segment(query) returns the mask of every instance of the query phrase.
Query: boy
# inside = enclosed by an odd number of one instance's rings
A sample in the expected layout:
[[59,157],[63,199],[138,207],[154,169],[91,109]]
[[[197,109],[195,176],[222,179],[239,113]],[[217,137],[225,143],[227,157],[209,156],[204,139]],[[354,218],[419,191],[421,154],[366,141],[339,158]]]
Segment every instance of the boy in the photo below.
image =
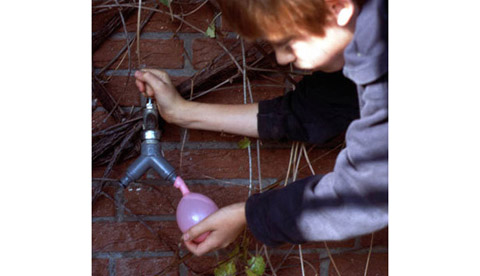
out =
[[[251,196],[246,202],[234,204],[221,209],[190,229],[183,237],[187,248],[196,255],[201,255],[213,250],[225,247],[235,239],[246,224],[257,239],[268,245],[275,246],[286,242],[298,244],[310,241],[339,240],[365,234],[385,227],[388,223],[388,37],[387,0],[217,0],[223,15],[237,33],[248,39],[265,39],[272,44],[279,64],[293,63],[298,68],[327,72],[334,72],[343,69],[343,74],[355,83],[357,89],[360,117],[349,125],[346,134],[346,147],[339,154],[333,171],[325,175],[317,175],[296,181],[283,188]],[[319,108],[310,107],[306,114],[321,114],[313,120],[303,116],[292,116],[293,110],[283,110],[289,107],[295,108],[301,94],[295,93],[276,99],[248,105],[218,105],[189,102],[180,97],[165,73],[157,70],[136,71],[136,83],[140,91],[156,98],[160,113],[165,120],[183,127],[219,131],[260,138],[290,138],[309,141],[324,140],[340,130],[331,122],[336,121],[341,125],[354,118],[347,102],[339,105],[347,112],[344,118],[322,114],[322,102],[317,102]],[[338,84],[339,91],[347,91],[349,86],[334,73],[320,76],[331,79],[330,84]],[[199,244],[192,242],[196,237],[211,230],[207,239]],[[316,85],[311,81],[305,81],[303,86]]]

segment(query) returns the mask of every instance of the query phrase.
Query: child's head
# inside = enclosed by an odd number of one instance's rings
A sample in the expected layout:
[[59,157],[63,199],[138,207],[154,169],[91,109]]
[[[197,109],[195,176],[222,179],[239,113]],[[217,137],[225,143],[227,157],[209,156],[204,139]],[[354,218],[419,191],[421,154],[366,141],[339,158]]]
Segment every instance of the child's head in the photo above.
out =
[[343,51],[353,35],[354,25],[353,19],[357,9],[354,0],[217,0],[224,18],[234,30],[245,38],[251,40],[264,39],[272,43],[279,64],[286,64],[293,62],[297,68],[331,71],[340,70],[343,65]]

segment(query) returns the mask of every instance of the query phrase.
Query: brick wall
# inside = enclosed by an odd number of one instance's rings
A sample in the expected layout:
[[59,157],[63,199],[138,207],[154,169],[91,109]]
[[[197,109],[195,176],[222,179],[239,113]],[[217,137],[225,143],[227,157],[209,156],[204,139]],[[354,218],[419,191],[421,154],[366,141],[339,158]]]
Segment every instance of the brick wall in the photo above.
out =
[[[102,184],[102,193],[92,206],[92,274],[106,276],[141,275],[194,275],[200,273],[211,274],[218,261],[226,259],[234,246],[202,257],[191,257],[180,241],[181,234],[175,223],[175,208],[181,197],[179,192],[153,172],[149,172],[139,181],[132,184],[126,189],[120,188],[114,181],[103,181],[105,166],[94,166],[92,173],[92,189]],[[125,35],[121,26],[93,54],[92,60],[95,74],[104,81],[105,86],[124,112],[140,109],[144,101],[134,85],[133,77],[127,78],[138,67],[158,68],[167,71],[176,85],[191,77],[224,51],[212,39],[179,21],[171,21],[170,16],[156,12],[142,31],[140,42],[140,65],[135,53],[136,43],[132,44],[130,71],[127,57],[121,62],[117,61],[100,73],[101,69],[112,59],[125,44]],[[162,139],[165,157],[186,181],[192,191],[202,193],[212,198],[220,207],[246,199],[249,193],[250,177],[250,162],[254,188],[258,186],[258,170],[256,140],[252,139],[251,162],[247,149],[240,149],[238,143],[243,137],[227,134],[195,130],[187,130],[167,124],[164,128]],[[388,275],[388,228],[374,234],[373,245],[370,251],[371,234],[350,240],[328,243],[334,262],[329,258],[327,248],[321,243],[305,244],[302,250],[306,275],[337,275],[336,268],[343,275],[363,275],[369,255],[368,275]],[[263,187],[283,179],[289,162],[291,143],[262,141],[260,148],[261,179]],[[269,258],[278,275],[302,275],[298,250],[286,245],[279,248],[268,248]],[[309,154],[310,160],[318,159],[313,164],[316,173],[326,173],[332,169],[336,155],[342,142],[342,136],[327,144],[315,147]],[[254,80],[252,93],[254,101],[272,98],[283,94],[285,77],[273,74],[266,78]],[[233,83],[228,88],[212,92],[195,100],[202,102],[239,104],[244,102],[242,83]],[[218,12],[211,4],[207,4],[184,19],[204,31]],[[100,103],[93,108],[92,127],[96,129],[104,129],[117,123]],[[175,14],[186,14],[196,9],[204,1],[173,1],[171,7]],[[92,32],[97,32],[116,9],[98,13],[99,8],[93,8]],[[119,179],[133,159],[117,162],[108,176],[108,180]],[[231,43],[237,38],[218,17],[215,27],[226,35],[225,44]],[[137,9],[125,22],[130,37],[135,35],[137,24]],[[248,233],[252,243],[247,247],[254,253],[261,248],[261,244],[256,243]],[[310,171],[306,168],[300,171],[298,178],[310,175]],[[93,6],[103,5],[104,1],[93,1]],[[167,7],[160,5],[159,10],[168,11]],[[142,20],[149,12],[143,11]],[[147,2],[143,5],[151,7],[152,3]],[[272,273],[267,265],[266,273]],[[301,166],[307,165],[303,159]]]

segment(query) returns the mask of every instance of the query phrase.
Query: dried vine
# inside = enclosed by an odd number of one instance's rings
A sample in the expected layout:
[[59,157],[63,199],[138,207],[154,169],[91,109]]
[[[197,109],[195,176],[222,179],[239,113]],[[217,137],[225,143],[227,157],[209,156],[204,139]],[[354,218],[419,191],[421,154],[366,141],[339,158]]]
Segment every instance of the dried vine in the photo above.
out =
[[[125,9],[120,9],[119,12],[121,14],[114,14],[100,30],[92,34],[92,52],[95,52],[122,24],[122,17],[128,19],[133,13],[133,11],[137,8],[133,7],[125,7]],[[121,3],[134,3],[133,0],[127,1],[121,1]]]

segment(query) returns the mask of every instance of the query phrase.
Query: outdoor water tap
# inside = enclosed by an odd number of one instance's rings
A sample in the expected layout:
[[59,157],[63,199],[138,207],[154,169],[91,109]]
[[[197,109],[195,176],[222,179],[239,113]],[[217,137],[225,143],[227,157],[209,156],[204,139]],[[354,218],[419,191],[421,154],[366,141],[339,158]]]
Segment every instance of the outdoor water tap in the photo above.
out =
[[159,116],[156,107],[151,98],[149,97],[144,110],[143,119],[143,128],[141,150],[141,154],[127,169],[124,177],[120,179],[120,183],[124,188],[130,183],[139,179],[148,169],[152,168],[164,179],[173,183],[177,177],[174,169],[163,157],[161,153],[160,136],[160,131],[158,127]]

